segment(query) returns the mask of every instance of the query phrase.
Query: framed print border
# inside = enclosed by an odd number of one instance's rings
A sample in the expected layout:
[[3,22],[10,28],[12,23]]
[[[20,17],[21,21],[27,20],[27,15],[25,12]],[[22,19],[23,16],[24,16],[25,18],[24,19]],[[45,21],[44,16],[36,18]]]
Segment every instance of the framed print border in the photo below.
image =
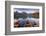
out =
[[[44,22],[46,22],[44,20],[46,19],[44,18],[45,14],[44,16],[45,10],[45,3],[41,3],[31,2],[25,2],[13,1],[5,1],[5,35],[10,35],[23,34],[30,34],[37,33],[41,33],[45,32],[45,26],[44,28],[45,24]],[[11,21],[11,15],[10,17],[11,13],[11,12],[10,8],[11,10],[11,5],[24,5],[28,6],[26,5],[33,6],[42,6],[42,30],[40,30],[34,31],[36,30],[32,31],[21,31],[15,32],[11,32],[11,30],[10,26],[12,25],[10,25],[11,23],[10,19]]]

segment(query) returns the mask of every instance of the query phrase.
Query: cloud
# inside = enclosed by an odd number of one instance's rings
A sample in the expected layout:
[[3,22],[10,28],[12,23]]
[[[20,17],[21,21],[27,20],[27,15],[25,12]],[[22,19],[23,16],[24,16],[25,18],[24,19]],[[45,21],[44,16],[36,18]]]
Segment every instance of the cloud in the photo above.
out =
[[24,9],[20,8],[22,9],[16,9],[13,11],[18,11],[20,13],[24,12],[28,13],[32,13],[39,12],[39,10],[37,9]]

